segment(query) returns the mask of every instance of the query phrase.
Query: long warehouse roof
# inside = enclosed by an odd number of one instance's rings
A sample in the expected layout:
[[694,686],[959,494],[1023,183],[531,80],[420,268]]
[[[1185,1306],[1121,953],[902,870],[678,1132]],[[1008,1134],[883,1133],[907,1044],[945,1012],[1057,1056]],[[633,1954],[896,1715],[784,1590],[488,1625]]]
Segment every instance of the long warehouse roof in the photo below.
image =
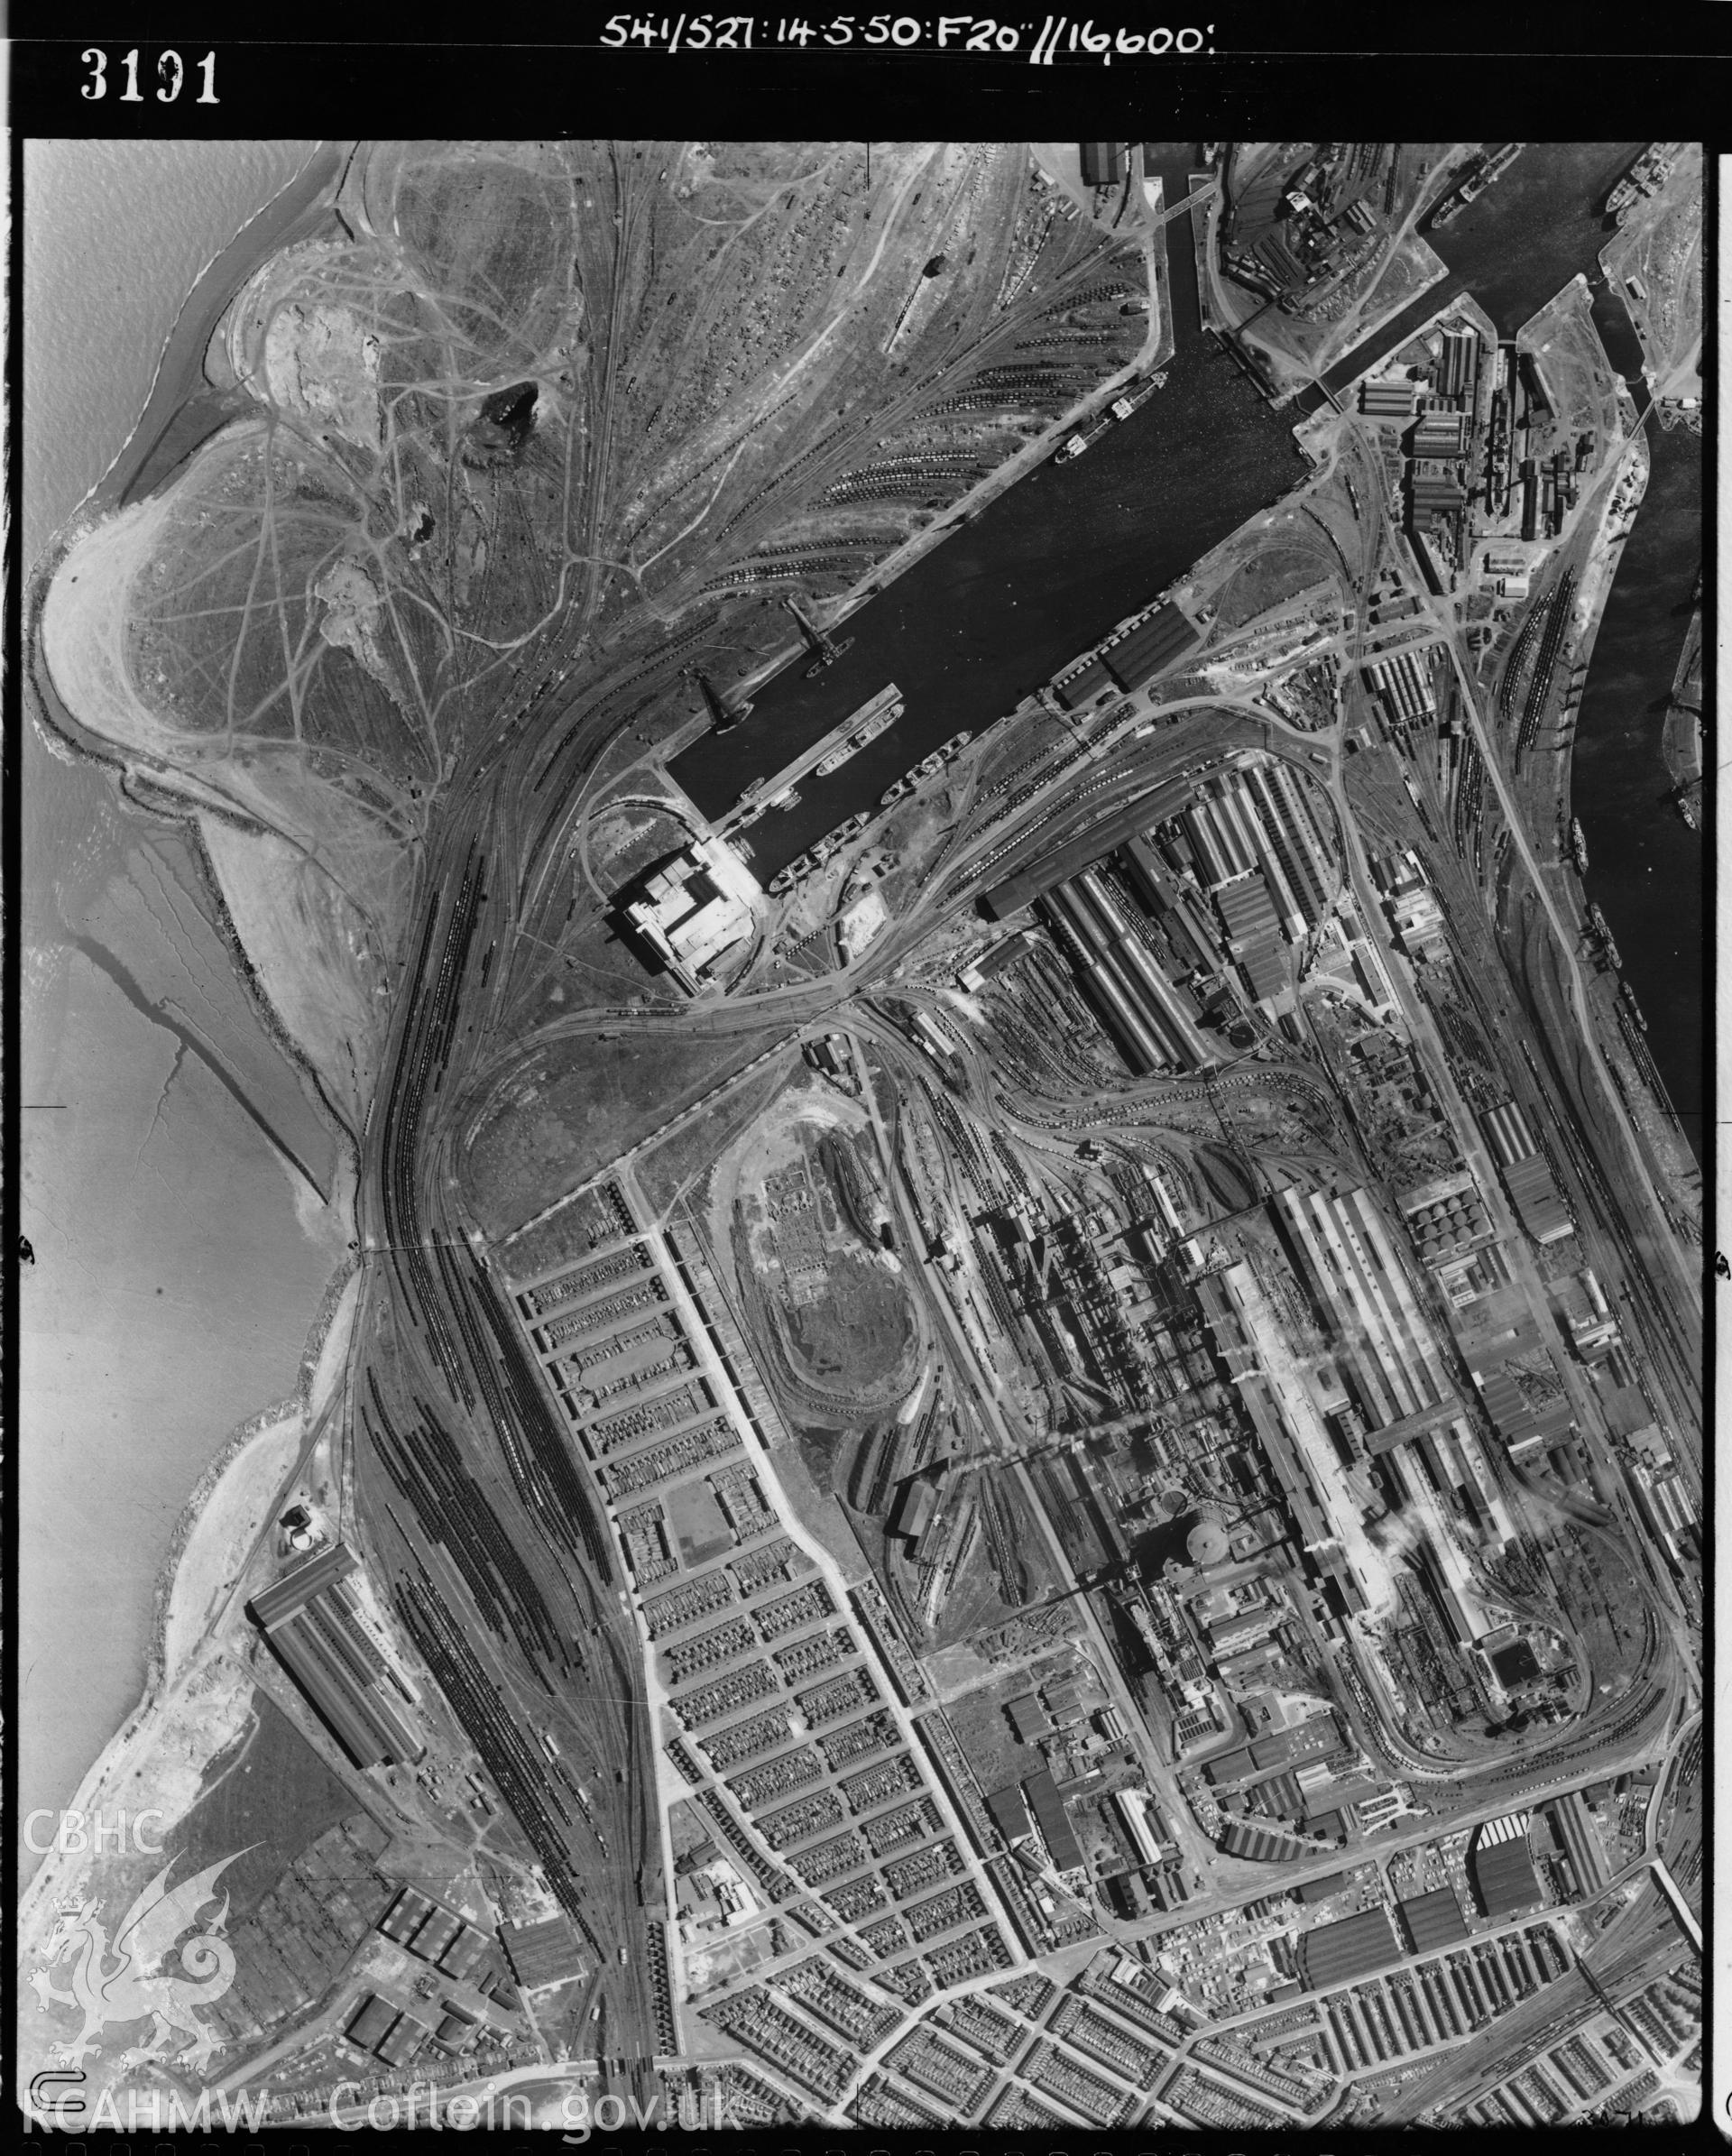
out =
[[1304,1983],[1314,1989],[1357,1979],[1390,1966],[1403,1958],[1403,1949],[1396,1938],[1387,1909],[1381,1905],[1306,1932],[1298,1944],[1298,1960]]
[[1170,605],[1163,605],[1129,634],[1101,655],[1106,666],[1124,689],[1138,688],[1198,640],[1198,631],[1179,610]]
[[1427,1953],[1469,1937],[1467,1925],[1453,1889],[1442,1886],[1398,1903],[1400,1920],[1414,1953]]

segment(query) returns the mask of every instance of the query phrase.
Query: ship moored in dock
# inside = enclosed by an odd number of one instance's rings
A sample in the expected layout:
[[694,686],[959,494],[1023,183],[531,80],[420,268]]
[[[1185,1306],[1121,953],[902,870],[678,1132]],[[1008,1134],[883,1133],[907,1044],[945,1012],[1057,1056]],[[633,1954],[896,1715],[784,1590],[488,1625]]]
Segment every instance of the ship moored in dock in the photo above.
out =
[[897,685],[892,682],[843,723],[850,729],[843,739],[815,765],[816,776],[826,777],[838,769],[903,715],[906,706]]

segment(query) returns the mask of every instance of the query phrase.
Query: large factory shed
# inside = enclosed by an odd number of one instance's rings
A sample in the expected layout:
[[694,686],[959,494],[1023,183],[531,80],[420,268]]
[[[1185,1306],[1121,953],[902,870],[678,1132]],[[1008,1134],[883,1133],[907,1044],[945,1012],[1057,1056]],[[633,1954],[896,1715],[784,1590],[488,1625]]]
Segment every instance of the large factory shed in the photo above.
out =
[[1380,1906],[1305,1932],[1298,1945],[1298,1960],[1303,1981],[1313,1990],[1359,1979],[1402,1960],[1404,1950],[1396,1935],[1387,1910]]
[[1031,1823],[1027,1806],[1020,1788],[1014,1783],[988,1794],[986,1801],[991,1818],[1007,1844],[1013,1844],[1029,1834]]
[[499,1934],[515,1979],[523,1992],[531,1992],[585,1974],[586,1967],[578,1950],[577,1940],[569,1918],[562,1912],[536,1922],[519,1925],[502,1921]]
[[1526,1814],[1516,1814],[1481,1827],[1469,1861],[1471,1879],[1483,1914],[1492,1919],[1509,1918],[1542,1903],[1543,1897],[1528,1847]]
[[1429,1953],[1460,1942],[1469,1937],[1468,1928],[1454,1892],[1446,1885],[1397,1903],[1401,1925],[1414,1953]]
[[1278,1825],[1230,1816],[1222,1820],[1219,1838],[1220,1846],[1226,1854],[1256,1862],[1292,1862],[1314,1852],[1311,1846]]
[[1091,660],[1081,671],[1057,685],[1055,691],[1059,702],[1068,710],[1074,710],[1113,688],[1112,679],[1100,660],[1096,659]]
[[426,1750],[397,1704],[384,1659],[361,1617],[346,1579],[357,1563],[345,1545],[338,1542],[259,1594],[247,1607],[275,1654],[356,1766],[365,1769],[384,1760],[415,1763]]
[[399,2021],[399,2010],[387,2000],[376,1995],[369,1995],[345,2032],[351,2042],[368,2051],[375,2050]]
[[1157,608],[1148,618],[1100,655],[1104,665],[1123,689],[1137,689],[1179,658],[1198,640],[1198,631],[1176,607],[1165,605]]
[[1023,1788],[1054,1864],[1061,1871],[1074,1869],[1083,1860],[1051,1772],[1046,1768],[1024,1779]]

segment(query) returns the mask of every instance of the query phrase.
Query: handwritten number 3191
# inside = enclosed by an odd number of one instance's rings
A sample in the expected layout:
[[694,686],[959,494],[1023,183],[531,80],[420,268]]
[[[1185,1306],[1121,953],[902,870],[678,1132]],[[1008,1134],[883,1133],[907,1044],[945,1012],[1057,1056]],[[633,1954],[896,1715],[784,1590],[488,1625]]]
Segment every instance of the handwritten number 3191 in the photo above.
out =
[[[154,93],[156,100],[169,105],[180,97],[187,73],[180,55],[173,50],[162,51],[156,63],[158,84]],[[80,53],[81,62],[90,72],[81,89],[82,97],[94,101],[108,95],[107,53],[93,47]],[[124,75],[125,86],[118,94],[118,102],[142,103],[145,100],[139,88],[139,53],[136,48],[127,51],[118,64]],[[195,73],[202,78],[202,87],[194,101],[202,105],[216,105],[219,101],[215,90],[215,54],[213,50],[196,64]]]

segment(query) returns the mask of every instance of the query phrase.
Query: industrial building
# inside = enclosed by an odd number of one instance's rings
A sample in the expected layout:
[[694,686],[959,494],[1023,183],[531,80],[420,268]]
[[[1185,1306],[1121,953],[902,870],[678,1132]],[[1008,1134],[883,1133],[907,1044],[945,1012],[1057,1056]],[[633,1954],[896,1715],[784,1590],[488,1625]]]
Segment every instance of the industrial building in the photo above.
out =
[[399,2019],[399,2011],[387,2000],[376,1995],[369,1995],[345,2032],[348,2041],[362,2050],[371,2052],[375,2051]]
[[444,1972],[457,1979],[465,1978],[487,1952],[488,1938],[452,1912],[434,1903],[418,1889],[403,1887],[378,1924],[378,1930],[421,1959],[438,1964]]
[[1039,902],[1047,923],[1072,960],[1081,983],[1133,1068],[1143,1072],[1198,1069],[1221,1060],[1215,1046],[1198,1028],[1195,1001],[1166,977],[1136,927],[1133,908],[1098,873],[1090,870],[1073,880],[1054,886]]
[[1274,760],[1247,765],[1202,788],[1179,820],[1189,843],[1199,881],[1211,889],[1256,871],[1260,872],[1285,934],[1295,943],[1329,913],[1340,878],[1332,848],[1323,844],[1300,781],[1285,765]]
[[1576,1427],[1567,1395],[1553,1400],[1536,1411],[1531,1405],[1506,1362],[1479,1376],[1480,1398],[1498,1433],[1513,1457],[1518,1460],[1538,1448],[1562,1442]]
[[1414,457],[1452,459],[1462,457],[1467,448],[1468,417],[1464,413],[1433,410],[1425,413],[1418,421],[1410,438]]
[[1313,1845],[1289,1831],[1267,1822],[1230,1817],[1222,1820],[1218,1844],[1225,1854],[1251,1861],[1289,1863],[1316,1853]]
[[1397,1903],[1397,1913],[1411,1951],[1416,1954],[1431,1953],[1456,1944],[1469,1937],[1468,1926],[1454,1891],[1446,1885]]
[[1361,384],[1360,409],[1363,415],[1378,420],[1405,422],[1414,417],[1417,387],[1412,380],[1405,379],[1366,381]]
[[1374,858],[1372,868],[1384,893],[1384,903],[1397,944],[1414,961],[1446,963],[1450,955],[1446,917],[1412,849],[1401,853]]
[[1005,1711],[1018,1742],[1030,1745],[1052,1732],[1053,1725],[1046,1707],[1032,1691],[1008,1701]]
[[345,2032],[347,2041],[375,2056],[388,2067],[395,2068],[404,2066],[415,2056],[428,2032],[425,2025],[377,1995],[369,1995]]
[[1207,1763],[1202,1769],[1203,1777],[1212,1788],[1219,1789],[1233,1786],[1249,1777],[1255,1771],[1248,1748],[1240,1746]]
[[1606,1885],[1611,1875],[1598,1829],[1579,1790],[1555,1800],[1548,1808],[1560,1839],[1574,1872],[1580,1893],[1589,1895]]
[[1381,1905],[1308,1930],[1299,1940],[1296,1958],[1302,1979],[1308,1988],[1314,1990],[1356,1981],[1397,1963],[1405,1952],[1396,1935],[1387,1910]]
[[1305,928],[1315,927],[1331,911],[1342,878],[1340,854],[1332,825],[1325,836],[1311,804],[1318,797],[1285,761],[1272,758],[1246,764],[1238,775],[1239,785],[1255,806],[1264,848],[1263,865],[1267,875],[1271,858],[1279,869]]
[[1162,1852],[1160,1841],[1149,1822],[1147,1798],[1141,1791],[1124,1789],[1114,1793],[1112,1802],[1125,1828],[1132,1847],[1143,1863],[1152,1864],[1158,1861]]
[[382,1933],[405,1946],[410,1941],[436,1906],[425,1894],[411,1887],[403,1887],[377,1926]]
[[1494,1919],[1510,1918],[1541,1904],[1544,1899],[1528,1846],[1529,1814],[1521,1811],[1482,1825],[1476,1837],[1469,1858],[1469,1876],[1483,1915]]
[[[1033,940],[1031,931],[1024,930],[1005,937],[963,971],[959,977],[963,986],[975,991],[992,977],[1023,955]],[[832,1074],[838,1074],[841,1067],[833,1055],[831,1061]]]
[[1273,1002],[1289,983],[1278,931],[1275,907],[1267,883],[1255,869],[1237,881],[1216,889],[1212,898],[1222,920],[1227,948],[1238,965],[1252,1000],[1261,1005]]
[[459,2050],[474,2038],[479,2026],[476,2017],[447,2000],[442,2017],[434,2032],[436,2041],[447,2049]]
[[1201,970],[1214,963],[1213,931],[1195,894],[1180,884],[1148,838],[1138,832],[1126,839],[1119,859],[1128,883],[1181,961]]
[[284,1667],[357,1767],[366,1768],[383,1761],[415,1763],[426,1751],[401,1710],[397,1694],[408,1699],[410,1691],[388,1663],[345,1581],[357,1562],[343,1543],[336,1543],[254,1599],[248,1609]]
[[425,2025],[409,2014],[403,2014],[376,2050],[376,2055],[384,2065],[394,2069],[400,2069],[410,2063],[419,2050],[428,2032]]
[[1419,724],[1437,715],[1430,668],[1414,650],[1407,650],[1366,662],[1364,672],[1368,683],[1383,697],[1393,719],[1402,723]]
[[688,994],[696,993],[700,982],[723,957],[751,937],[754,924],[753,902],[761,896],[760,889],[738,856],[719,838],[699,840],[644,878],[640,890],[625,900],[622,910],[626,925]]
[[1572,1232],[1573,1223],[1559,1193],[1549,1162],[1539,1147],[1520,1109],[1512,1100],[1481,1117],[1482,1129],[1525,1230],[1543,1247]]
[[1114,681],[1099,658],[1091,659],[1080,671],[1055,685],[1054,692],[1061,705],[1067,710],[1076,710],[1104,694],[1113,693]]
[[889,1524],[889,1533],[905,1537],[911,1544],[917,1544],[930,1523],[938,1498],[938,1485],[924,1477],[917,1477],[904,1486],[895,1513]]
[[1023,1781],[1023,1790],[1055,1868],[1062,1873],[1081,1866],[1083,1859],[1050,1770],[1044,1768]]
[[1248,1748],[1253,1765],[1260,1772],[1273,1771],[1302,1760],[1317,1758],[1340,1749],[1342,1741],[1333,1710],[1327,1710],[1296,1725],[1252,1742]]
[[1032,1829],[1027,1805],[1020,1787],[1013,1783],[988,1795],[986,1801],[990,1814],[1007,1845],[1013,1845],[1028,1835]]
[[1330,1330],[1343,1342],[1341,1359],[1359,1396],[1368,1423],[1376,1428],[1443,1403],[1452,1394],[1431,1329],[1418,1305],[1368,1191],[1360,1187],[1338,1196],[1288,1189],[1273,1200],[1272,1212],[1297,1268]]
[[1319,1505],[1311,1477],[1269,1385],[1261,1373],[1259,1356],[1254,1341],[1255,1321],[1247,1321],[1245,1297],[1258,1295],[1249,1264],[1242,1261],[1221,1273],[1202,1276],[1193,1283],[1193,1291],[1221,1358],[1257,1432],[1262,1451],[1276,1479],[1292,1518],[1296,1543],[1331,1582],[1344,1611],[1351,1612],[1365,1608],[1365,1596],[1344,1556],[1333,1525]]
[[1090,187],[1110,187],[1117,184],[1123,177],[1125,167],[1125,145],[1115,143],[1084,143],[1078,145],[1081,174],[1083,184]]
[[1479,367],[1481,357],[1481,340],[1472,327],[1448,327],[1443,330],[1435,378],[1439,396],[1451,400],[1462,399],[1468,410],[1471,411],[1477,391]]
[[[1248,761],[1193,797],[1152,838],[1147,805],[1110,818],[1091,841],[1018,873],[983,897],[983,910],[1000,919],[1033,900],[1091,1003],[1133,1071],[1142,1073],[1197,1070],[1219,1063],[1231,1051],[1206,1019],[1232,1015],[1234,991],[1221,973],[1224,965],[1237,969],[1245,999],[1278,1018],[1291,990],[1290,963],[1282,938],[1295,943],[1331,914],[1340,874],[1333,848],[1323,839],[1303,783],[1277,760]],[[1228,1035],[1233,1049],[1248,1046],[1254,1036],[1243,1027]],[[1214,892],[1211,908],[1198,885]]]
[[500,1923],[499,1936],[518,1987],[527,1994],[586,1974],[588,1967],[579,1951],[576,1935],[567,1914],[560,1911],[537,1922],[523,1924]]
[[1169,603],[1159,606],[1144,621],[1099,655],[1116,683],[1126,691],[1135,690],[1171,666],[1199,640],[1200,633],[1178,608]]

